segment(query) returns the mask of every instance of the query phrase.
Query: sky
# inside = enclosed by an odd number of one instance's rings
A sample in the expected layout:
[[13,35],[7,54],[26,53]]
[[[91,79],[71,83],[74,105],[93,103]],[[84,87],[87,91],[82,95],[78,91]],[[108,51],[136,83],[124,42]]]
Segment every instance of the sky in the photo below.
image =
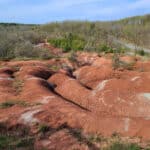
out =
[[51,22],[69,20],[80,20],[99,21],[116,20],[127,17],[139,15],[150,14],[150,0],[0,0],[0,22],[13,22],[20,23],[41,24]]

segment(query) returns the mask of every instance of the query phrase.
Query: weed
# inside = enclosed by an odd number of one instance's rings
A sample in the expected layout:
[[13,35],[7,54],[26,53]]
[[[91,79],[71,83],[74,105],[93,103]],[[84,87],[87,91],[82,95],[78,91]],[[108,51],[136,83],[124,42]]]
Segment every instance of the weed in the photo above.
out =
[[3,149],[8,150],[19,148],[26,148],[27,150],[31,150],[33,147],[34,142],[34,138],[32,137],[26,137],[22,138],[24,137],[19,137],[16,135],[17,136],[13,135],[0,135],[0,150],[5,150]]
[[49,131],[50,129],[50,127],[44,124],[40,124],[42,125],[39,125],[38,130],[40,133],[45,133]]
[[60,66],[58,66],[55,65],[50,67],[53,71],[58,71],[60,68]]
[[77,62],[77,56],[75,52],[73,51],[72,51],[69,56],[68,59],[72,62]]
[[29,104],[24,101],[18,100],[8,100],[0,104],[0,108],[4,109],[7,108],[11,107],[15,105],[18,105],[24,107],[31,106]]
[[115,142],[105,150],[141,150],[141,147],[139,145],[132,143],[126,143],[118,142],[119,141]]
[[7,108],[11,107],[15,105],[15,102],[11,101],[8,101],[4,102],[0,104],[0,108],[4,109]]
[[17,91],[15,92],[20,93],[22,90],[23,85],[23,81],[21,80],[16,79],[13,83],[13,88]]
[[90,142],[94,142],[98,143],[104,141],[104,137],[103,137],[100,135],[91,135],[91,137],[90,135],[88,139]]
[[113,132],[111,136],[112,138],[119,137],[120,137],[120,134],[117,132]]
[[120,60],[118,56],[114,56],[113,59],[113,68],[116,69],[121,68],[129,70],[133,70],[134,64],[136,63],[132,62],[134,63],[128,63],[121,61]]

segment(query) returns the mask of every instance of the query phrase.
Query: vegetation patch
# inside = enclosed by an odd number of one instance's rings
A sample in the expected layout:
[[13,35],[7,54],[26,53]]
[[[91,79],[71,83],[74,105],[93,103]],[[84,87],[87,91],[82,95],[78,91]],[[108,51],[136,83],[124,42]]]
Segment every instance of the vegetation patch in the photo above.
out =
[[15,81],[14,79],[13,86],[13,87],[16,91],[16,93],[20,93],[22,90],[23,84],[24,84],[23,80],[16,79]]
[[9,108],[15,105],[16,105],[24,107],[31,106],[29,104],[24,101],[20,100],[8,100],[0,104],[0,108],[3,109]]
[[56,38],[56,39],[54,38],[49,40],[49,43],[56,47],[64,49],[63,50],[63,52],[68,52],[72,50],[76,50],[75,51],[79,50],[83,50],[85,45],[85,41],[81,38],[78,36],[74,35],[71,33],[67,34],[66,34],[64,38]]
[[0,127],[0,150],[33,150],[34,148],[34,144],[35,140],[34,136],[29,136],[29,130],[30,132],[29,128],[25,127],[26,126],[18,125],[17,127],[17,124],[14,128],[10,129],[5,125],[8,125],[4,123],[2,124],[1,122]]
[[40,124],[38,128],[38,132],[43,133],[43,134],[49,131],[50,131],[51,128],[47,125],[45,124]]
[[15,105],[15,102],[11,101],[8,101],[4,102],[0,104],[0,108],[4,109],[7,108],[11,107]]
[[107,148],[104,150],[141,150],[142,149],[138,144],[132,143],[125,143],[119,142],[115,142]]

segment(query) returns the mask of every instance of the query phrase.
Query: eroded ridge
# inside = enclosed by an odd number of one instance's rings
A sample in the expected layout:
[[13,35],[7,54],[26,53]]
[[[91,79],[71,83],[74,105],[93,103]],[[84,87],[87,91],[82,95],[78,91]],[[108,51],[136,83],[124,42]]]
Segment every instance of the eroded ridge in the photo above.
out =
[[[9,128],[19,125],[29,126],[31,135],[39,135],[39,132],[49,132],[42,138],[36,139],[35,147],[45,147],[51,149],[69,149],[77,148],[82,150],[99,148],[99,146],[90,144],[87,138],[87,134],[101,134],[104,136],[110,136],[114,133],[118,133],[122,136],[135,137],[142,137],[142,139],[147,140],[150,138],[150,85],[150,65],[149,61],[145,62],[140,60],[136,60],[132,69],[129,70],[126,66],[118,69],[114,69],[111,57],[106,58],[95,55],[90,56],[85,54],[78,54],[77,64],[73,62],[64,59],[43,61],[25,61],[1,62],[0,75],[0,122],[3,123],[7,123]],[[127,57],[123,57],[120,59],[124,62],[133,63],[133,59]],[[83,131],[80,134],[82,140],[80,142],[77,136],[73,134],[77,130]],[[58,142],[60,143],[59,145],[55,144]],[[89,63],[87,63],[88,59],[89,57]],[[140,70],[142,65],[142,72]],[[60,138],[64,138],[61,141]]]

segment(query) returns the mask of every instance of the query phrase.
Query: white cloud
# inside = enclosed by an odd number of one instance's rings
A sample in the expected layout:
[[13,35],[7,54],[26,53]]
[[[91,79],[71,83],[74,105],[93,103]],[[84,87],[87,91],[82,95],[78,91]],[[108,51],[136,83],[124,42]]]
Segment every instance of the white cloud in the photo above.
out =
[[139,0],[135,2],[134,2],[130,5],[129,6],[130,9],[135,9],[146,8],[150,8],[150,0]]

